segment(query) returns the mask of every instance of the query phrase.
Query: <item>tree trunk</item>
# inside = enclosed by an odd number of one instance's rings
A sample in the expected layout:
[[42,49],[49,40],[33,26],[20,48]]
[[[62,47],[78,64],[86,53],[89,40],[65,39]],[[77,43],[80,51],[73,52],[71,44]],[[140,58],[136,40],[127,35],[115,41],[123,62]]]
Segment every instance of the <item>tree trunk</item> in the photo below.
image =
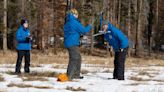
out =
[[139,6],[138,15],[137,20],[138,18],[137,23],[136,37],[136,54],[135,52],[136,56],[140,57],[141,56],[142,46],[142,35],[141,37],[142,33],[141,35],[142,27],[142,19],[141,21],[142,17],[142,0],[138,0],[140,1],[136,0],[139,1],[137,3],[139,4],[138,8]]
[[117,3],[116,5],[117,0],[114,0],[113,3],[113,14],[112,18],[113,16],[113,22],[115,26],[116,24],[116,11]]
[[[158,34],[159,30],[159,0],[157,0],[156,3],[156,24],[155,22],[156,28],[156,33],[154,34],[158,35],[159,33]],[[157,48],[158,50],[159,52],[159,48]],[[159,47],[159,42],[158,45]]]
[[[109,0],[106,0],[104,4],[103,2],[104,5],[102,6],[107,5],[107,10],[106,8],[107,12],[107,20],[109,20],[109,12],[110,14],[109,10],[110,12],[109,5]],[[107,49],[106,47],[107,56],[109,56],[109,43],[107,43]],[[106,3],[106,4],[105,5],[105,3]]]
[[[91,35],[91,47],[90,51],[92,55],[93,51],[94,45],[94,40],[93,36],[94,32],[94,26],[93,26],[92,26]],[[93,9],[94,9],[93,5],[93,1],[91,1],[91,4],[90,4],[92,8],[90,10],[91,17],[91,21],[90,21],[92,25],[93,25],[94,25],[94,17]]]
[[4,0],[4,11],[3,22],[4,26],[3,37],[3,49],[4,55],[6,53],[7,49],[7,0]]
[[109,14],[110,18],[109,19],[111,23],[113,20],[113,6],[112,8],[113,4],[112,6],[113,2],[111,0],[109,3],[110,10]]
[[120,0],[119,0],[119,4],[118,11],[118,25],[120,29],[120,26],[121,22],[120,24],[121,18],[121,5],[122,1]]
[[[129,0],[128,9],[128,37],[130,40],[131,36],[130,38],[131,34],[130,35],[131,27],[131,0]],[[131,48],[129,48],[128,53],[129,58],[131,53]],[[120,1],[121,1],[122,0],[120,0]]]
[[25,7],[26,3],[25,5],[25,0],[21,0],[21,11],[22,17],[25,17]]
[[158,21],[159,17],[158,19],[159,13],[159,7],[158,9],[159,5],[159,0],[157,0],[156,3],[156,26],[158,31]]
[[150,1],[149,4],[149,11],[148,24],[148,33],[147,38],[148,46],[149,52],[148,50],[148,55],[151,56],[151,53],[152,49],[151,51],[152,45],[152,37],[153,23],[153,19],[154,21],[153,14],[153,1]]
[[37,18],[38,24],[38,28],[37,32],[38,36],[37,39],[38,49],[44,50],[44,35],[43,31],[44,33],[43,22],[43,11],[44,5],[43,7],[44,3],[43,5],[43,0],[39,0],[41,1],[38,1],[39,5],[38,10],[38,20]]
[[[53,13],[52,25],[53,37],[55,37],[56,33],[55,32],[55,25],[56,15],[55,17],[56,13],[55,15],[56,9],[55,11],[56,0],[52,0],[52,15]],[[56,46],[55,43],[53,44],[54,50],[53,48],[54,52],[53,50],[54,54],[57,54],[56,50]],[[54,38],[54,39],[55,39],[56,38]]]

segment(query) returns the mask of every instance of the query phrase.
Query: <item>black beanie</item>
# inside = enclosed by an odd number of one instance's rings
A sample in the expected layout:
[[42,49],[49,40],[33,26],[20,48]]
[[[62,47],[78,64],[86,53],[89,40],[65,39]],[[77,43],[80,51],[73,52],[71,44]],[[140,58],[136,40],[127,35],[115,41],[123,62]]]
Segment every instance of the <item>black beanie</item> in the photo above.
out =
[[28,20],[25,19],[21,19],[21,25],[25,24],[23,23],[28,23]]

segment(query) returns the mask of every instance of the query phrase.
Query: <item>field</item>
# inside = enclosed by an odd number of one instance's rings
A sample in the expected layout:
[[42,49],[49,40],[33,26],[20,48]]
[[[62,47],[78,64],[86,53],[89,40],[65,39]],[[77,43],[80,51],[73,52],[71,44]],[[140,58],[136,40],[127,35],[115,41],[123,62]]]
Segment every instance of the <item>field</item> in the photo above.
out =
[[[82,57],[82,70],[81,72],[84,77],[85,78],[81,80],[77,79],[72,81],[64,82],[57,82],[57,77],[59,73],[65,73],[66,71],[68,60],[68,54],[65,52],[60,52],[56,55],[50,54],[44,55],[46,54],[36,54],[34,53],[30,56],[32,57],[31,64],[31,73],[29,74],[25,74],[23,73],[19,75],[15,75],[14,72],[15,65],[16,59],[16,53],[14,52],[10,52],[9,54],[5,55],[0,54],[0,92],[164,92],[164,60],[160,59],[144,58],[127,58],[126,62],[126,66],[125,81],[120,81],[112,79],[113,65],[113,58],[109,56],[110,57],[103,57],[91,56],[83,54]],[[23,65],[22,63],[22,72],[24,71],[23,68],[24,63]]]

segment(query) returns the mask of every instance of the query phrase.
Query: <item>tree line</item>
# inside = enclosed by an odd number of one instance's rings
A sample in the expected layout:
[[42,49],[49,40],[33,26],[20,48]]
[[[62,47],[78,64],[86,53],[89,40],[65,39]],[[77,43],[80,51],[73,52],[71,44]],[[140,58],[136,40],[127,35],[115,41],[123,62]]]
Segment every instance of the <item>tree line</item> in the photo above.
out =
[[[33,44],[37,46],[37,49],[42,50],[48,49],[53,47],[56,54],[56,49],[63,47],[62,41],[63,39],[63,26],[65,19],[66,11],[70,8],[75,8],[79,10],[80,19],[83,24],[87,24],[91,23],[94,27],[94,31],[91,32],[90,36],[99,31],[100,29],[100,13],[104,12],[103,13],[104,19],[108,19],[113,24],[119,28],[128,36],[130,43],[130,49],[129,53],[132,55],[139,56],[146,52],[148,54],[157,52],[161,52],[164,48],[164,29],[163,24],[164,18],[164,6],[163,8],[164,0],[0,0],[0,5],[1,3],[0,10],[0,47],[5,53],[7,49],[11,50],[15,49],[16,44],[15,37],[15,33],[18,27],[19,27],[19,23],[21,18],[25,17],[29,20],[30,28],[32,34],[34,39]],[[90,49],[94,48],[93,41]],[[91,36],[91,40],[93,40],[92,38]]]

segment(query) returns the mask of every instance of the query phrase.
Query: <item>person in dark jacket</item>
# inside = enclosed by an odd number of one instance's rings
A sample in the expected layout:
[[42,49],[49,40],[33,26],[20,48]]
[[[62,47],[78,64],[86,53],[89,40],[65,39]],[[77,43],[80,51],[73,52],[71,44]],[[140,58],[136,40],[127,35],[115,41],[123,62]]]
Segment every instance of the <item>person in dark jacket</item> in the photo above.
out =
[[25,73],[29,73],[30,71],[29,67],[30,65],[30,54],[31,46],[32,38],[30,34],[30,32],[28,28],[28,21],[26,19],[22,19],[21,22],[21,24],[16,33],[17,47],[16,46],[17,52],[17,60],[16,64],[15,73],[17,74],[21,73],[21,65],[23,57],[25,57],[25,62],[24,69]]
[[81,79],[84,77],[80,76],[81,66],[81,57],[79,49],[80,41],[80,36],[85,34],[89,32],[90,31],[92,27],[89,25],[86,27],[85,27],[79,22],[78,17],[78,11],[76,9],[72,9],[67,13],[66,20],[66,21],[64,25],[64,44],[67,49],[68,49],[69,55],[69,62],[67,70],[67,75],[70,81],[71,80],[75,78],[77,79]]
[[109,43],[110,46],[112,46],[115,52],[114,62],[114,66],[113,79],[124,80],[124,74],[125,66],[125,62],[127,51],[129,46],[128,39],[123,32],[114,26],[109,22],[107,21],[103,21],[103,31],[107,32],[104,35],[105,40]]

